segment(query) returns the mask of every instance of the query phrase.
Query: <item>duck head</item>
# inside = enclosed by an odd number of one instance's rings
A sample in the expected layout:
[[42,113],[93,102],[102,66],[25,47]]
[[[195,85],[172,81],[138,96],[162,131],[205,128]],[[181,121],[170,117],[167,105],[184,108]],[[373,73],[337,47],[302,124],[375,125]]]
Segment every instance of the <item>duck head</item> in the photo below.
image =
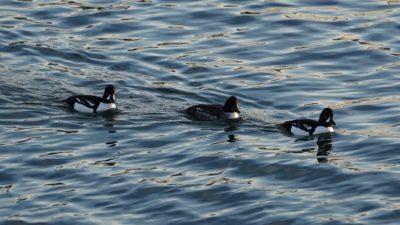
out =
[[333,119],[334,113],[332,109],[330,108],[327,108],[323,109],[320,115],[319,119],[319,123],[326,124],[324,125],[331,126],[336,125],[335,121]]
[[223,107],[223,111],[225,115],[228,119],[236,119],[240,117],[240,112],[238,108],[239,102],[239,100],[234,96],[230,96],[225,102]]
[[103,96],[103,100],[109,103],[115,103],[116,99],[115,92],[115,87],[112,85],[107,85],[105,88]]

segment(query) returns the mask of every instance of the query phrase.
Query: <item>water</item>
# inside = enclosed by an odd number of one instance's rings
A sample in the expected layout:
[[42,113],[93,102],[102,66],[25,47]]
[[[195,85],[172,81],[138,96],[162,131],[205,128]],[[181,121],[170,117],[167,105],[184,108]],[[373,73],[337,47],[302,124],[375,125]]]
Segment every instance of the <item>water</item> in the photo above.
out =
[[[399,67],[400,2],[396,0],[342,1],[172,1],[123,1],[4,0],[0,7],[0,163],[0,210],[1,224],[286,224],[398,224],[400,217],[399,141],[400,127]],[[304,138],[289,137],[277,130],[274,124],[299,117],[316,118],[326,105],[335,109],[336,134]],[[92,94],[101,95],[106,84],[114,84],[117,89],[118,112],[114,114],[87,115],[68,111],[59,101],[73,94]],[[222,103],[230,94],[240,98],[243,120],[237,123],[192,121],[179,112],[187,106],[199,103]]]

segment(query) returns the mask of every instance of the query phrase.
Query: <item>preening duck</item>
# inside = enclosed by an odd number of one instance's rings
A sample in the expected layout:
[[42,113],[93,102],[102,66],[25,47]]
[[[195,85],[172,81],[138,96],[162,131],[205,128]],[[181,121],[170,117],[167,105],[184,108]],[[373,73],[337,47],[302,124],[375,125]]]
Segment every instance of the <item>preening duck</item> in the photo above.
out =
[[116,107],[116,103],[115,88],[113,85],[107,85],[104,90],[103,97],[101,97],[90,95],[78,95],[72,96],[65,100],[68,105],[73,109],[79,112],[90,113],[92,113],[104,111],[117,108]]
[[285,130],[294,135],[305,136],[324,133],[333,132],[334,132],[333,126],[337,124],[335,122],[333,119],[334,114],[332,109],[330,108],[324,108],[321,113],[318,121],[313,120],[309,119],[303,119],[287,121],[280,125],[285,129]]

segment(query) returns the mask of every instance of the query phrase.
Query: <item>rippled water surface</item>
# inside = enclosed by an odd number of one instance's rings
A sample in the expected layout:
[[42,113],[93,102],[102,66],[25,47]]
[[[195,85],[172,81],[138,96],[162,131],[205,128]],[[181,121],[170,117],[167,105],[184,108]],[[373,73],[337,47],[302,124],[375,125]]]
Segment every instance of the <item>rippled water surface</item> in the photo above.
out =
[[[312,1],[260,0],[256,1],[100,0],[71,1],[67,0],[3,0],[0,7],[0,224],[291,224],[398,224],[400,217],[400,139],[400,78],[400,0],[337,1]],[[328,106],[335,110],[336,134],[302,138],[288,136],[275,127],[279,122],[301,117],[317,118],[321,110]],[[235,123],[194,121],[182,115],[181,110],[195,103],[223,103],[229,95],[236,95],[241,101],[242,120]],[[106,84],[114,84],[117,89],[118,112],[114,113],[88,115],[69,111],[60,101],[75,93],[101,95]]]

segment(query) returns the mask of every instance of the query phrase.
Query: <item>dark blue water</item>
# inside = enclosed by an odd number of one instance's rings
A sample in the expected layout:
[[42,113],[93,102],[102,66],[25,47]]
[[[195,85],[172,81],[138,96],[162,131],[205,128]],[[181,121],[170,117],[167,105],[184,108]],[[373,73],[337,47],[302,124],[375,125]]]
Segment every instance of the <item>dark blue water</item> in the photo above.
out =
[[[398,224],[400,217],[400,138],[400,80],[398,73],[400,66],[400,2],[396,0],[342,1],[161,1],[153,0],[123,1],[5,0],[0,5],[0,224],[272,224],[276,225],[325,224]],[[300,117],[317,118],[321,110],[328,106],[334,109],[337,126],[335,134],[303,138],[290,137],[277,130],[274,124]],[[192,121],[180,113],[182,109],[197,103],[222,103],[230,94],[240,98],[243,120],[237,123]],[[73,94],[101,94],[108,83],[117,86],[118,113],[89,115],[68,111],[60,101]]]

